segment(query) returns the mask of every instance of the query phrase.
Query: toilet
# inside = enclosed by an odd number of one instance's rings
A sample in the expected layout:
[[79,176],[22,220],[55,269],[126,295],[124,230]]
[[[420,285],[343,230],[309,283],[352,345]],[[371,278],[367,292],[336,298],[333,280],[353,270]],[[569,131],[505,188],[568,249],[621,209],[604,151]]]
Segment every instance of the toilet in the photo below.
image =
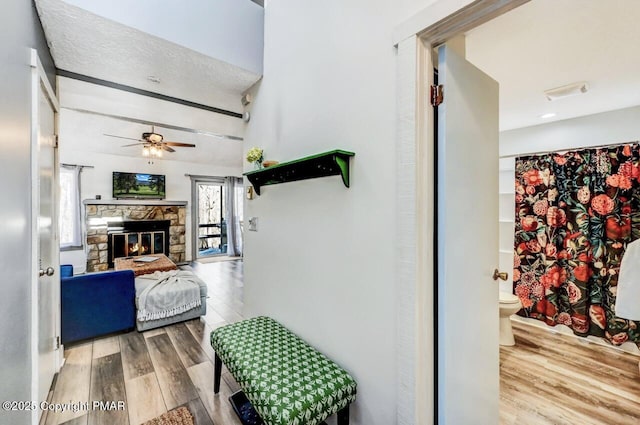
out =
[[501,291],[499,293],[499,319],[500,323],[499,344],[506,346],[513,346],[515,344],[510,317],[521,309],[522,305],[518,297],[512,294]]

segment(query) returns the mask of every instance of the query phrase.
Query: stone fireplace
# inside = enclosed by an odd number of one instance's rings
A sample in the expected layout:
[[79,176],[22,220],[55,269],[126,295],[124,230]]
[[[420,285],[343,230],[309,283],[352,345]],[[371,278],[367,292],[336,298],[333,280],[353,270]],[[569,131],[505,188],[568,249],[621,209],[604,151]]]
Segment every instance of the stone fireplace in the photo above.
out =
[[186,219],[186,202],[180,202],[141,200],[114,200],[110,201],[94,200],[85,200],[87,258],[87,272],[103,271],[113,266],[113,259],[122,256],[132,256],[156,253],[163,253],[176,263],[184,262],[186,257],[185,229]]
[[108,246],[108,263],[109,267],[113,267],[115,258],[124,257],[142,256],[152,254],[167,254],[170,250],[170,220],[125,220],[127,221],[107,222]]

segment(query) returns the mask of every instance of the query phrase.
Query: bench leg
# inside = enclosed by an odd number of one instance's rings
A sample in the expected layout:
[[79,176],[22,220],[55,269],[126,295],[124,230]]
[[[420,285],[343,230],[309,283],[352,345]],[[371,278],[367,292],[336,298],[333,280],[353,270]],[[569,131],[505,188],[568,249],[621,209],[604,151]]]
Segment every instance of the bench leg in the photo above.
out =
[[219,391],[220,387],[220,383],[222,366],[222,362],[216,352],[215,356],[215,360],[214,383],[214,392],[216,395]]
[[348,425],[349,423],[349,404],[342,409],[337,412],[337,425]]

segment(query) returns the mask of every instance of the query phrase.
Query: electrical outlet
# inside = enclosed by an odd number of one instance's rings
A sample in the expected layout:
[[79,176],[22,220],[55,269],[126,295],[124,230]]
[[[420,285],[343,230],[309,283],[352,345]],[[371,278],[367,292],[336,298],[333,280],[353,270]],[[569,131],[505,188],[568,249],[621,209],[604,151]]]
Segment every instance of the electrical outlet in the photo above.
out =
[[249,231],[258,231],[258,218],[256,217],[253,217],[249,218]]

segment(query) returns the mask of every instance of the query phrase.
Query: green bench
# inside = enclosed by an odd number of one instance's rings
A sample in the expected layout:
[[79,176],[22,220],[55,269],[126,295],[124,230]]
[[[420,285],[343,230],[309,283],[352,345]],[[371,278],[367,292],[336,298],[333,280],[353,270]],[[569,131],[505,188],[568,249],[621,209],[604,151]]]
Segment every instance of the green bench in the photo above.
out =
[[273,319],[266,317],[256,317],[222,327],[211,332],[211,344],[216,353],[215,360],[214,393],[219,392],[222,363],[224,363],[243,390],[247,398],[267,425],[317,425],[333,414],[337,413],[338,425],[349,425],[349,405],[355,400],[357,384],[351,376],[344,370]]

